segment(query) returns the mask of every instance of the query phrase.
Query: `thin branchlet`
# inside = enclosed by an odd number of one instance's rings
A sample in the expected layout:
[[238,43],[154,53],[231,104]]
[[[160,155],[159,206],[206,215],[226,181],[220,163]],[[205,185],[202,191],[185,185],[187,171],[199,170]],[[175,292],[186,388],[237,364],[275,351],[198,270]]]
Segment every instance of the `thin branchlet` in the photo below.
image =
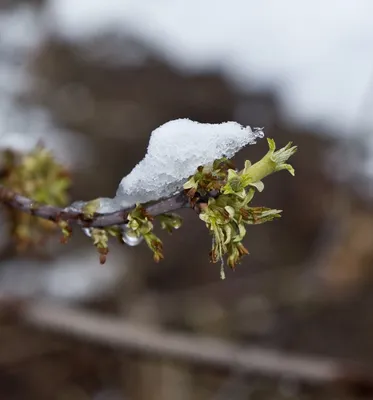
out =
[[[124,208],[111,213],[94,213],[88,220],[84,213],[72,209],[68,207],[64,208],[49,205],[37,204],[34,200],[24,196],[14,191],[10,188],[0,185],[0,203],[4,204],[18,210],[31,215],[57,223],[61,221],[66,221],[72,223],[76,223],[82,227],[103,228],[127,223],[128,214],[133,208]],[[171,212],[182,208],[189,207],[188,197],[182,192],[169,198],[160,200],[144,207],[149,214],[153,216]]]
[[[67,207],[67,191],[70,186],[69,174],[43,149],[39,149],[16,164],[15,157],[9,159],[8,166],[13,168],[13,174],[4,177],[5,182],[0,183],[0,203],[10,207],[13,213],[22,215],[15,221],[16,237],[26,244],[28,237],[34,237],[23,225],[25,217],[31,227],[32,221],[39,221],[45,231],[51,225],[57,225],[63,234],[61,240],[64,244],[71,236],[73,224],[78,225],[93,242],[99,253],[101,263],[105,262],[109,249],[109,238],[113,236],[122,242],[135,241],[139,244],[143,239],[153,253],[154,260],[158,262],[164,258],[162,241],[153,233],[155,218],[162,228],[170,232],[180,227],[182,220],[172,212],[187,207],[194,210],[204,222],[212,235],[211,262],[221,262],[221,279],[225,277],[224,267],[226,262],[233,269],[248,252],[242,242],[246,234],[245,225],[251,225],[267,222],[279,217],[281,210],[249,206],[254,195],[264,189],[263,178],[275,172],[286,169],[294,176],[294,168],[286,162],[296,151],[296,147],[289,144],[277,151],[274,140],[268,139],[269,151],[263,158],[254,164],[246,160],[244,169],[237,171],[231,161],[225,158],[216,160],[211,164],[198,167],[195,173],[183,186],[184,190],[168,198],[163,198],[150,203],[140,204],[108,213],[99,213],[100,199],[85,202],[79,207],[72,205]],[[38,217],[34,219],[27,216]]]

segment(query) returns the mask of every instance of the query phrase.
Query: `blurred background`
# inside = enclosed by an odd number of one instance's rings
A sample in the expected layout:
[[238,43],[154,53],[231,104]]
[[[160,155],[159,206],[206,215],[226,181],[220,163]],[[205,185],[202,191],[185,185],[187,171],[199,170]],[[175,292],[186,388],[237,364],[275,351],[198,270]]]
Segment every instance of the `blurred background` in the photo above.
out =
[[[185,117],[202,122],[218,123],[231,120],[261,128],[281,146],[292,140],[300,149],[292,161],[297,176],[282,173],[266,179],[266,190],[256,198],[256,204],[285,210],[280,220],[248,230],[246,244],[250,253],[235,272],[227,271],[227,279],[220,282],[218,266],[209,263],[210,236],[203,224],[191,210],[183,210],[184,226],[171,237],[161,233],[165,249],[165,260],[155,265],[147,246],[125,247],[113,245],[105,267],[99,265],[97,254],[86,237],[77,231],[68,245],[62,247],[55,236],[40,250],[18,255],[8,234],[6,212],[0,212],[0,399],[138,400],[217,399],[340,399],[373,398],[373,117],[373,4],[371,0],[257,1],[170,0],[0,0],[0,147],[28,151],[41,140],[73,173],[72,200],[113,196],[120,181],[144,155],[151,131],[168,120]],[[240,166],[246,158],[256,162],[268,149],[264,140],[239,152],[235,161]]]

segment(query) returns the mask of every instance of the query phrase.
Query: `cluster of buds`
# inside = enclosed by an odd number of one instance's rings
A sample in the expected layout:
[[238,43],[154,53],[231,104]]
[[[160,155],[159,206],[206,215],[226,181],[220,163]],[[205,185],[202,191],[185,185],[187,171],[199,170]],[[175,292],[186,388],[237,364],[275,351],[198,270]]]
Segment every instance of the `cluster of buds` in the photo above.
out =
[[[158,262],[164,258],[163,251],[163,244],[159,237],[156,236],[153,231],[154,227],[153,224],[154,218],[146,212],[146,211],[141,205],[137,205],[135,209],[128,214],[128,223],[126,227],[126,235],[131,235],[138,238],[143,238],[151,251],[153,252],[153,257],[155,262]],[[174,229],[178,229],[182,223],[181,217],[176,214],[171,213],[169,214],[162,214],[157,217],[157,219],[160,223],[161,228],[171,233]]]
[[[2,159],[0,183],[5,186],[13,189],[14,191],[34,200],[33,206],[36,210],[39,204],[47,204],[60,207],[66,206],[68,202],[68,194],[71,183],[70,175],[66,169],[56,161],[51,152],[41,146],[37,146],[33,151],[23,154],[10,150],[5,150],[1,152],[1,161]],[[9,208],[12,235],[15,240],[18,250],[25,250],[36,245],[42,244],[48,237],[50,233],[56,231],[58,228],[55,223],[47,220],[35,217],[18,210]]]
[[153,254],[154,261],[158,262],[164,258],[163,253],[163,246],[162,242],[153,232],[154,227],[153,222],[154,218],[146,212],[145,208],[138,204],[135,209],[129,213],[128,218],[127,231],[127,235],[132,235],[138,238],[142,237],[145,241],[149,248],[152,250]]
[[[198,199],[196,198],[208,196],[212,192],[219,191],[224,183],[226,182],[228,171],[234,169],[234,165],[231,160],[224,158],[213,161],[213,164],[199,167],[196,172],[183,186],[192,203]],[[196,195],[198,190],[198,197]]]
[[[294,170],[291,165],[286,163],[289,157],[296,152],[296,147],[289,144],[276,152],[275,142],[268,138],[269,151],[261,160],[252,165],[250,161],[246,161],[244,169],[240,171],[230,168],[231,164],[225,159],[215,161],[211,167],[200,167],[194,176],[185,183],[184,187],[193,205],[198,204],[200,212],[199,217],[206,225],[212,235],[212,248],[210,254],[211,262],[221,262],[221,278],[225,279],[224,266],[224,257],[227,256],[227,263],[233,270],[244,255],[249,254],[242,242],[246,234],[246,225],[260,224],[280,217],[281,210],[272,209],[263,207],[249,207],[256,192],[264,190],[263,178],[275,172],[286,169],[294,176]],[[215,196],[209,196],[205,202],[206,194],[216,191]]]
[[[154,224],[155,218],[148,213],[143,206],[137,205],[133,210],[128,213],[126,225],[118,225],[101,228],[82,228],[85,234],[90,237],[100,256],[100,263],[104,265],[109,249],[109,241],[110,237],[116,237],[121,243],[125,243],[131,246],[138,245],[143,239],[153,253],[153,257],[156,262],[160,261],[164,258],[163,251],[163,245],[161,239],[154,234]],[[168,214],[162,214],[156,217],[156,220],[160,223],[160,227],[170,233],[181,226],[182,220],[180,216],[172,213]],[[99,199],[86,203],[82,209],[82,211],[86,220],[93,218],[99,206]],[[69,234],[68,229],[65,234]]]

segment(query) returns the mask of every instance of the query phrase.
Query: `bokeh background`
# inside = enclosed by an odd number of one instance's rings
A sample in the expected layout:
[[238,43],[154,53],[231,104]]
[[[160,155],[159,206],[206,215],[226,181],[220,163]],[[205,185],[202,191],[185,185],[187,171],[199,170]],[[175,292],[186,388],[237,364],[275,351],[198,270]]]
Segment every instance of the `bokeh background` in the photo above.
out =
[[[151,131],[168,120],[182,117],[214,123],[232,120],[261,128],[281,146],[292,140],[300,148],[293,161],[297,177],[282,173],[266,179],[266,190],[255,199],[258,204],[285,210],[281,220],[248,230],[246,244],[251,253],[235,272],[228,271],[225,282],[219,280],[219,267],[208,262],[210,238],[202,222],[191,211],[183,210],[184,227],[171,236],[163,234],[166,259],[156,266],[146,246],[128,247],[113,245],[106,266],[100,267],[95,250],[84,235],[77,231],[68,245],[62,246],[55,237],[39,250],[18,255],[8,234],[6,212],[0,211],[0,399],[138,400],[219,399],[338,399],[373,398],[373,204],[373,4],[371,0],[283,1],[219,0],[0,0],[0,147],[28,151],[41,140],[73,172],[72,200],[113,196],[120,180],[143,157]],[[238,153],[236,163],[260,158],[266,151],[265,140]]]

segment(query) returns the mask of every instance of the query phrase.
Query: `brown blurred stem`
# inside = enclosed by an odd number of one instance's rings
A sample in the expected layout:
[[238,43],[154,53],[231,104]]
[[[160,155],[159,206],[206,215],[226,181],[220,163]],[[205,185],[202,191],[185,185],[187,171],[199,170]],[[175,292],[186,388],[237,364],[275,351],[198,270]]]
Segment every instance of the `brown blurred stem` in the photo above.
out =
[[[10,207],[35,216],[55,222],[65,221],[70,222],[75,222],[84,227],[98,227],[98,228],[124,224],[127,222],[127,217],[132,208],[122,209],[112,213],[101,214],[95,213],[92,218],[88,218],[81,212],[72,210],[68,208],[62,208],[48,205],[40,204],[28,198],[17,193],[11,189],[0,184],[0,202]],[[188,197],[182,192],[169,198],[160,200],[146,206],[145,207],[148,213],[154,216],[184,208],[189,206]]]
[[315,384],[332,384],[345,385],[350,389],[360,387],[373,388],[373,375],[370,366],[352,363],[348,361],[324,357],[318,357],[302,354],[290,354],[284,351],[253,346],[242,346],[234,343],[211,337],[204,337],[185,333],[155,330],[117,318],[95,313],[89,311],[51,303],[28,300],[18,303],[16,314],[19,321],[40,329],[68,335],[83,340],[108,346],[130,350],[143,355],[155,355],[177,359],[187,362],[237,371],[246,374],[256,374],[273,377],[284,377]]

